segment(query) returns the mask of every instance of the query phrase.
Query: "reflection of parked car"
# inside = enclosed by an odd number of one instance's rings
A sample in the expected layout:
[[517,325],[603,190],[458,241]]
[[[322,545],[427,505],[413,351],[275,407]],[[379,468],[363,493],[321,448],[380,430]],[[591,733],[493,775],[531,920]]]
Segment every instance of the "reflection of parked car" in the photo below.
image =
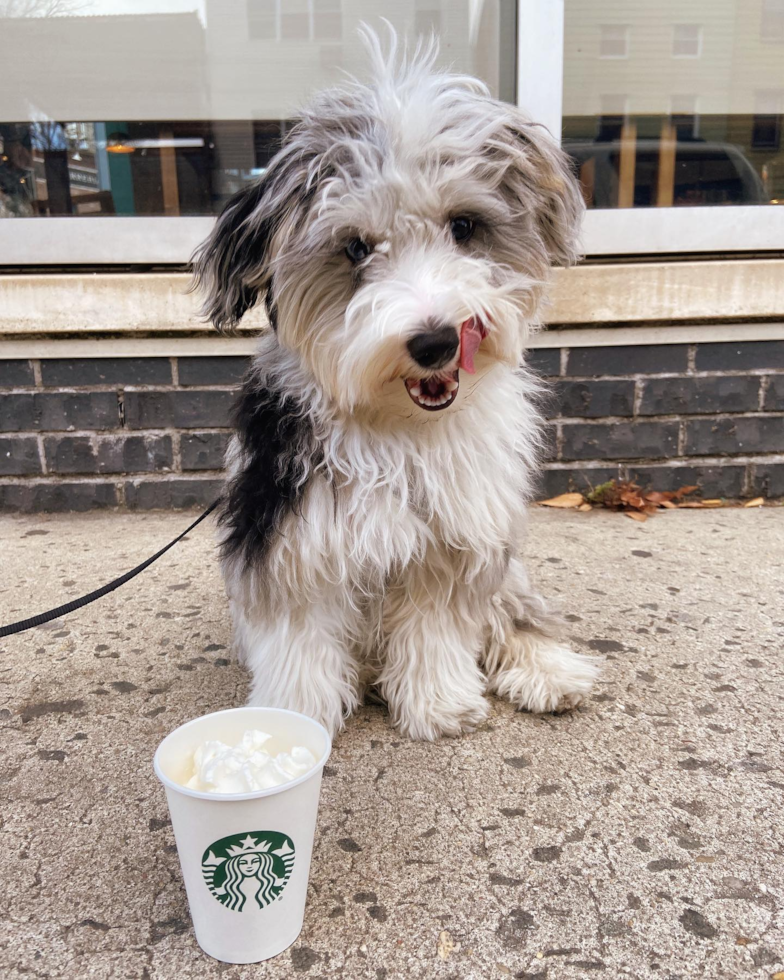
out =
[[[763,204],[767,201],[762,182],[741,148],[732,144],[689,141],[674,143],[675,155],[671,204],[676,205]],[[590,206],[597,208],[611,208],[618,206],[622,140],[594,141],[565,139],[563,145],[575,162]],[[657,204],[659,189],[659,174],[662,144],[658,139],[636,139],[633,206],[652,206]]]

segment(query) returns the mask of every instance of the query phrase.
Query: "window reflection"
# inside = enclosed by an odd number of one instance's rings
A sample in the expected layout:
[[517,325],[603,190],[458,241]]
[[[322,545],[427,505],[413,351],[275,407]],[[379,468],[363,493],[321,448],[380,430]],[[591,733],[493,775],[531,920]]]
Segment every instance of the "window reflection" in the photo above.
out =
[[270,121],[180,122],[130,123],[125,122],[0,124],[0,202],[6,216],[113,215],[199,215],[217,213],[228,198],[247,182],[262,173],[277,150],[290,122],[274,120]]
[[780,143],[784,108],[784,0],[702,0],[686,5],[679,0],[661,0],[660,4],[624,3],[624,24],[612,24],[619,7],[615,0],[596,0],[590,4],[567,0],[565,22],[563,141],[578,172],[589,208],[745,205],[784,202],[784,149]]
[[356,32],[361,20],[383,31],[382,15],[390,20],[401,35],[437,28],[443,39],[441,63],[485,78],[495,95],[514,99],[515,0],[369,0],[362,4],[339,0],[0,0],[0,32],[4,51],[0,63],[0,217],[206,215],[217,213],[231,194],[263,171],[291,123],[291,113],[312,91],[366,70],[367,58]]

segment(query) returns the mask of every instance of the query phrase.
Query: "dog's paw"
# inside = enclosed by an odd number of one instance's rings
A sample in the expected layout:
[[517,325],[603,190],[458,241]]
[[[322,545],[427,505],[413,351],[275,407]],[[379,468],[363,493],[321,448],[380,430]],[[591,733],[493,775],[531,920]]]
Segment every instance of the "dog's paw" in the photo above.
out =
[[523,637],[515,637],[511,642],[519,645],[519,649],[508,651],[513,655],[504,659],[512,664],[499,670],[491,681],[492,689],[500,696],[511,701],[516,707],[539,713],[561,713],[577,707],[585,700],[600,672],[597,661],[593,658],[576,652],[546,637],[528,634]]
[[397,705],[394,714],[396,727],[405,735],[416,740],[433,741],[443,736],[454,736],[473,731],[488,718],[490,706],[484,695],[478,694],[447,700],[442,694],[429,700],[422,696],[409,697],[405,702]]

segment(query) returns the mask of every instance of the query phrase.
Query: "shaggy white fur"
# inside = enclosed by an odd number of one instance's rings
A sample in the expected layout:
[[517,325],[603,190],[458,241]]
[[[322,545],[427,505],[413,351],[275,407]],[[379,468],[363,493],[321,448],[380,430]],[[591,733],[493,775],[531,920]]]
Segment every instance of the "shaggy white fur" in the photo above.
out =
[[220,328],[231,326],[262,295],[276,331],[264,337],[239,403],[222,520],[224,568],[241,656],[253,675],[251,703],[298,709],[337,731],[369,685],[376,685],[401,731],[428,740],[472,728],[487,716],[486,688],[532,711],[555,711],[580,703],[598,672],[594,661],[558,644],[545,602],[532,589],[518,556],[540,441],[535,379],[519,364],[552,263],[572,261],[581,201],[564,157],[545,132],[529,123],[516,108],[493,100],[479,81],[434,70],[435,43],[399,55],[394,38],[387,53],[370,33],[366,36],[375,72],[370,85],[354,82],[315,98],[261,181],[231,202],[196,258],[196,279],[207,291],[205,309]]

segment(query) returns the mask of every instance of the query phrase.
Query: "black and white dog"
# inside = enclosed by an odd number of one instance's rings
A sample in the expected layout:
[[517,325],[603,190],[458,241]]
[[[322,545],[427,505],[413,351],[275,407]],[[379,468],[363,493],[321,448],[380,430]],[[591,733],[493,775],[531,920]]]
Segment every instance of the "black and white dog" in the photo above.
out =
[[436,43],[399,53],[394,37],[387,51],[367,32],[374,79],[326,91],[312,101],[259,182],[233,198],[195,258],[196,283],[206,292],[205,310],[219,330],[230,328],[263,296],[272,329],[262,340],[238,403],[221,519],[223,564],[240,656],[253,675],[251,704],[293,708],[318,719],[335,733],[371,684],[384,696],[395,724],[410,737],[432,739],[478,726],[488,714],[488,689],[533,712],[558,711],[580,703],[598,673],[594,661],[559,644],[545,602],[533,589],[519,557],[525,510],[540,441],[534,378],[519,364],[552,264],[571,262],[582,203],[561,150],[513,106],[494,100],[479,80],[435,71]]

